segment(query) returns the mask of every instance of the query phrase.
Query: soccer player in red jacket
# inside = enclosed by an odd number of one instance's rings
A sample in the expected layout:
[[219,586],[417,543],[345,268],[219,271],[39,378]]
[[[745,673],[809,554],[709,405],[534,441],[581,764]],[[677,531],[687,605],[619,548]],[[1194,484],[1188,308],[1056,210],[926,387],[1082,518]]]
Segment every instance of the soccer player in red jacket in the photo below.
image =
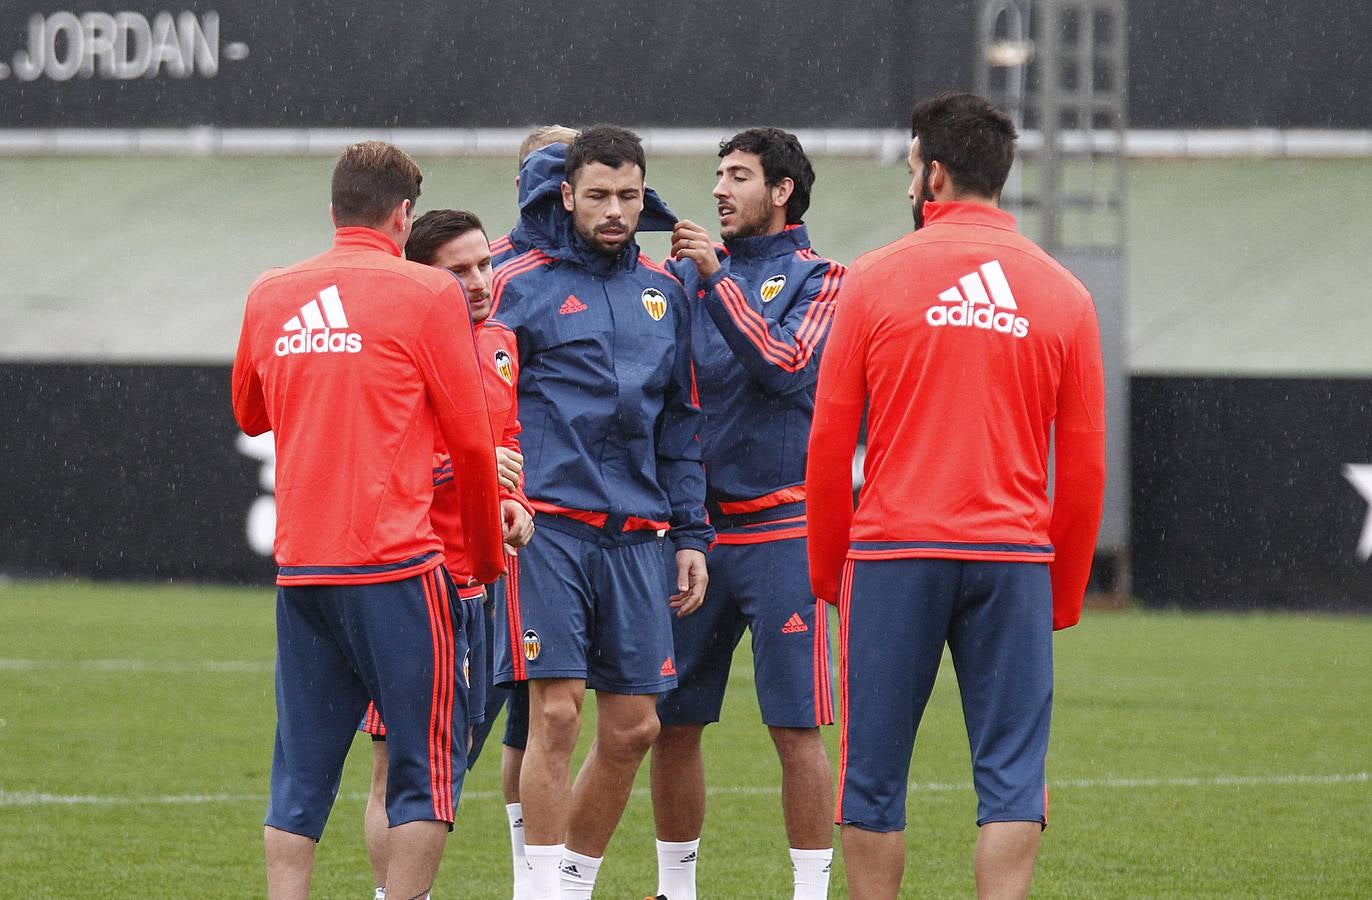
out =
[[[913,111],[910,165],[917,231],[858,260],[848,272],[821,367],[807,470],[810,575],[816,596],[839,603],[842,730],[837,811],[850,894],[856,900],[897,897],[903,873],[906,788],[915,734],[947,643],[957,672],[979,800],[975,876],[980,897],[1025,897],[1046,816],[1045,766],[1052,698],[1052,631],[1078,621],[1099,525],[1104,485],[1104,388],[1097,321],[1091,298],[1079,281],[1016,230],[1014,219],[996,205],[1013,160],[1016,132],[1011,120],[979,96],[947,93],[924,101]],[[849,471],[865,406],[869,419],[864,482],[854,513]],[[1055,487],[1050,501],[1047,477],[1050,440],[1055,448]]]
[[[519,374],[514,333],[490,320],[492,271],[490,247],[480,218],[466,210],[431,210],[416,219],[405,248],[405,258],[450,272],[464,288],[475,327],[475,341],[494,434],[500,437],[497,452],[502,514],[507,523],[506,543],[513,551],[525,545],[533,533],[532,510],[522,492],[522,455],[520,451],[516,382]],[[470,684],[484,686],[485,703],[471,703],[469,711],[473,726],[466,764],[471,769],[508,692],[491,684],[493,604],[504,600],[504,578],[488,586],[474,581],[467,558],[452,458],[440,444],[435,450],[433,481],[435,490],[430,520],[444,544],[445,564],[458,587],[457,594],[471,620],[483,623],[482,633],[468,634],[473,647],[471,662],[464,672]],[[366,843],[376,883],[376,898],[384,897],[384,882],[389,860],[386,791],[389,764],[384,723],[371,706],[361,728],[373,737],[372,783],[365,814]],[[524,865],[521,839],[514,848],[517,880]],[[513,581],[517,556],[507,556],[507,575]]]
[[387,723],[390,764],[387,801],[391,857],[386,880],[391,897],[416,897],[427,893],[439,864],[465,771],[468,686],[461,674],[470,632],[481,624],[464,620],[444,563],[443,542],[431,526],[432,458],[437,434],[452,456],[470,571],[475,582],[493,582],[504,566],[494,444],[464,290],[450,274],[401,259],[422,177],[412,159],[390,144],[368,141],[345,148],[333,171],[331,211],[337,230],[331,251],[260,277],[249,293],[232,379],[232,403],[239,426],[249,435],[273,431],[277,453],[277,732],[264,839],[271,898],[307,897],[317,843],[338,788],[343,762],[370,696]]

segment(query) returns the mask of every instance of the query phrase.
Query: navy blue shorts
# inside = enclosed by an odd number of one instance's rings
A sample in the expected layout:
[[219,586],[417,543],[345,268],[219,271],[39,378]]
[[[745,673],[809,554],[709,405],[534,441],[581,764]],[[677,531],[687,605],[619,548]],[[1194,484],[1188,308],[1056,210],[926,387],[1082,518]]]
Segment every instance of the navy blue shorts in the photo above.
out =
[[[672,617],[678,687],[659,698],[658,715],[663,725],[705,724],[719,721],[734,651],[746,627],[751,632],[755,685],[763,723],[774,727],[809,728],[833,723],[827,607],[810,592],[805,538],[799,537],[756,543],[726,543],[729,533],[721,531],[721,539],[708,554],[709,582],[702,608],[683,618]],[[665,561],[669,578],[675,579],[675,552],[668,541]]]
[[[509,688],[494,685],[495,651],[495,611],[498,605],[504,605],[506,594],[506,578],[502,578],[488,587],[481,612],[486,652],[483,681],[485,685],[485,700],[482,721],[473,728],[471,747],[468,753],[468,769],[473,768],[492,730],[499,713],[509,694]],[[517,578],[517,557],[506,555],[508,578]]]
[[[461,684],[467,685],[468,707],[470,714],[468,724],[473,728],[473,748],[468,753],[468,768],[475,759],[475,734],[483,729],[491,695],[498,692],[500,701],[504,701],[504,694],[491,687],[490,683],[492,662],[490,624],[483,628],[470,628],[467,633],[469,648],[458,670],[462,676]],[[384,721],[374,702],[369,703],[357,730],[372,736],[374,740],[386,740],[386,730]],[[462,622],[479,623],[485,618],[483,607],[487,602],[484,593],[458,598],[463,609]],[[457,594],[470,593],[465,588]],[[498,704],[491,718],[500,710]]]
[[278,719],[266,825],[319,840],[336,795],[345,758],[370,696],[387,725],[389,763],[386,805],[390,826],[421,820],[452,822],[466,767],[468,688],[460,674],[468,652],[467,627],[450,578],[442,567],[396,582],[366,585],[278,587],[276,693]]
[[840,593],[840,659],[843,732],[840,753],[837,823],[880,832],[900,831],[906,826],[906,792],[916,731],[932,689],[946,642],[954,663],[971,751],[974,784],[978,797],[977,823],[1031,821],[1046,824],[1045,766],[1052,704],[1052,607],[1048,565],[1040,563],[988,562],[901,558],[848,561]]
[[560,515],[536,515],[537,528],[530,544],[521,550],[518,580],[507,593],[507,602],[497,609],[497,631],[502,637],[497,655],[496,684],[502,684],[529,679],[584,679],[590,689],[623,694],[658,694],[675,685],[668,586],[664,578],[661,540],[651,531],[613,533]]

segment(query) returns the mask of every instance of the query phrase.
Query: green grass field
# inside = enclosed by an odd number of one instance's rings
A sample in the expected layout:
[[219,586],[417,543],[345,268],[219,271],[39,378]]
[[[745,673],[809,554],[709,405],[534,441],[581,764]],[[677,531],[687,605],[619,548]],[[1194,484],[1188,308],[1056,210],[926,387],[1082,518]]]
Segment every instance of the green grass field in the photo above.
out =
[[[1057,637],[1057,702],[1050,758],[1052,828],[1046,833],[1033,893],[1040,897],[1363,897],[1372,892],[1372,744],[1367,706],[1372,693],[1372,619],[1262,615],[1234,616],[1089,611],[1083,624]],[[273,603],[268,589],[9,582],[0,584],[0,882],[6,895],[48,897],[251,897],[265,894],[260,841],[272,735]],[[758,724],[746,651],[740,652],[722,724],[707,731],[706,758],[712,793],[700,868],[702,898],[789,897],[789,869],[778,807],[779,775],[765,730]],[[906,896],[970,897],[974,800],[951,666],[945,664],[911,769]],[[492,755],[471,774],[434,895],[442,899],[509,897],[505,819]],[[360,829],[370,750],[359,740],[317,862],[316,896],[364,898],[372,892]],[[636,899],[656,886],[651,813],[645,790],[634,797],[607,856],[596,896]],[[835,868],[832,897],[846,897],[841,862]]]

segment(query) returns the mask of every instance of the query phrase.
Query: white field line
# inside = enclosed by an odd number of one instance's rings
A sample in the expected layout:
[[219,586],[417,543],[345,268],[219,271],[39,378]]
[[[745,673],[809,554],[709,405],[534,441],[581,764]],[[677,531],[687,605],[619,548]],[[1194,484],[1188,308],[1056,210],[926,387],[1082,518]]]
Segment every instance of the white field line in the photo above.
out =
[[[1050,781],[1049,789],[1126,790],[1160,788],[1254,787],[1367,783],[1372,779],[1367,771],[1348,774],[1290,774],[1282,775],[1133,778],[1073,779]],[[0,807],[69,806],[112,806],[157,805],[168,806],[247,803],[265,804],[268,798],[265,794],[200,794],[132,796],[63,795],[40,792],[17,792],[0,790]],[[706,792],[713,796],[740,795],[779,795],[779,786],[740,785],[711,787]],[[970,783],[910,782],[910,789],[916,792],[956,792],[973,790]],[[497,790],[463,791],[462,799],[472,801],[494,800],[501,795]],[[366,800],[365,793],[341,794],[339,799],[354,801]],[[635,796],[647,796],[647,789],[635,789]]]

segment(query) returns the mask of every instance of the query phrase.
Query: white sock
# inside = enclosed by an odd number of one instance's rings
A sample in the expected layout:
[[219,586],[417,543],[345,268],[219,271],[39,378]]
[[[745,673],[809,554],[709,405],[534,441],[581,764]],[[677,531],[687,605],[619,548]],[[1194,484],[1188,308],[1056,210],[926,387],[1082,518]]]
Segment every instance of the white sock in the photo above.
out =
[[696,900],[696,866],[700,840],[696,840],[682,842],[674,842],[656,841],[658,864],[658,883],[657,894],[664,896],[671,900]]
[[590,857],[565,849],[561,859],[560,870],[562,897],[566,900],[580,900],[591,898],[598,872],[603,858]]
[[811,850],[797,849],[791,848],[790,853],[794,876],[794,885],[793,900],[823,900],[827,898],[833,852],[832,848]]
[[527,884],[529,880],[529,864],[525,856],[524,828],[522,804],[517,802],[506,805],[509,827],[513,875],[514,897],[518,900],[527,895]]
[[384,886],[379,886],[375,888],[374,895],[374,900],[385,900],[385,890]]
[[527,892],[520,900],[560,900],[561,888],[559,864],[565,851],[565,844],[547,845],[525,845],[525,853],[529,869],[528,873]]

